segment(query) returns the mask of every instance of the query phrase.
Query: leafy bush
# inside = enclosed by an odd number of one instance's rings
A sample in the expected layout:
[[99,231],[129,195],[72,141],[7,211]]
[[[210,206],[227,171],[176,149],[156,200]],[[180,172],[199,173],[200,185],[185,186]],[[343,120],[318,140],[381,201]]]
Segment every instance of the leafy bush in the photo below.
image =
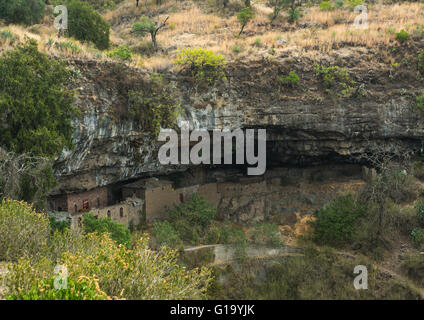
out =
[[319,6],[321,12],[322,11],[330,11],[334,9],[334,8],[330,1],[322,1]]
[[63,232],[65,229],[70,228],[70,222],[68,221],[60,221],[55,218],[56,217],[50,216],[49,219],[51,233],[53,233],[56,231]]
[[341,0],[337,0],[335,4],[335,7],[338,8],[342,8],[344,6],[344,2]]
[[174,126],[181,107],[176,103],[176,99],[174,93],[174,87],[171,85],[167,85],[161,75],[153,73],[150,77],[151,81],[144,84],[142,88],[138,91],[130,90],[128,94],[129,98],[129,115],[138,122],[141,127],[147,131],[152,132],[156,137],[160,131],[160,128],[170,128]]
[[108,22],[102,18],[103,17],[91,7],[78,0],[71,0],[65,5],[67,5],[69,21],[67,31],[69,36],[82,41],[90,41],[94,43],[99,50],[109,49],[110,43],[109,37],[110,33],[110,27]]
[[417,218],[419,222],[423,227],[424,225],[424,202],[422,199],[420,202],[419,200],[415,206],[415,208],[417,212]]
[[293,87],[299,85],[300,82],[299,77],[295,72],[291,71],[288,76],[278,78],[278,82],[281,84],[285,86],[288,86]]
[[279,229],[277,225],[270,223],[264,223],[255,225],[253,229],[250,233],[251,238],[255,244],[266,245],[278,246],[282,245],[281,237]]
[[364,1],[362,0],[347,0],[346,3],[348,7],[352,10],[357,6],[363,4]]
[[214,54],[212,51],[200,48],[186,48],[179,52],[175,61],[175,65],[182,65],[197,81],[201,82],[205,82],[210,85],[214,85],[221,80],[225,80],[225,76],[224,69],[226,64],[225,60],[223,56],[218,54]]
[[232,48],[232,51],[237,54],[239,54],[242,50],[242,49],[239,45],[235,44]]
[[[178,252],[165,247],[158,251],[151,250],[148,246],[149,238],[142,238],[134,244],[133,249],[129,249],[124,246],[119,245],[105,234],[95,234],[81,235],[65,232],[64,234],[56,233],[56,241],[65,245],[59,252],[58,260],[47,257],[37,262],[33,262],[29,259],[20,259],[17,263],[9,264],[5,282],[10,297],[19,297],[20,292],[26,295],[32,293],[37,294],[39,288],[44,288],[45,284],[49,284],[54,276],[54,269],[57,260],[68,269],[68,284],[80,283],[85,278],[84,291],[77,284],[78,291],[71,296],[68,292],[56,293],[55,298],[64,297],[69,299],[75,297],[89,299],[94,299],[106,297],[106,299],[149,299],[153,300],[166,299],[200,299],[205,298],[207,289],[211,281],[211,271],[206,268],[188,270],[178,263]],[[52,294],[48,291],[43,298]],[[46,288],[50,291],[51,285]]]
[[4,19],[8,23],[22,24],[29,25],[39,23],[44,16],[45,0],[0,0],[0,19]]
[[6,29],[0,29],[0,39],[8,39],[10,43],[11,44],[12,44],[18,39],[15,34],[13,34],[10,30]]
[[46,245],[50,230],[49,219],[44,214],[36,213],[34,209],[29,205],[23,202],[3,199],[0,204],[0,261],[16,261],[20,256],[36,257],[42,252]]
[[108,57],[114,58],[126,61],[131,60],[132,54],[131,50],[130,49],[127,45],[121,45],[110,51],[107,54]]
[[410,34],[404,30],[402,29],[400,32],[396,33],[396,38],[400,43],[404,43],[405,42],[410,38]]
[[15,50],[5,52],[0,59],[0,114],[0,118],[7,120],[7,125],[0,126],[0,145],[11,151],[19,153],[27,152],[36,155],[52,157],[60,153],[64,147],[71,148],[73,128],[70,120],[78,114],[78,110],[72,106],[72,94],[66,89],[65,84],[70,76],[63,62],[39,52],[37,46],[37,42],[29,39],[27,42],[18,46]]
[[354,81],[351,80],[348,72],[346,68],[342,68],[335,66],[326,67],[322,65],[315,65],[315,74],[321,79],[322,79],[324,84],[326,88],[326,92],[331,93],[334,88],[338,89],[343,97],[350,97],[353,93],[353,87]]
[[420,228],[414,228],[411,232],[410,237],[411,235],[411,240],[416,247],[421,248],[424,244],[424,229]]
[[156,240],[157,240],[160,245],[163,245],[176,248],[182,246],[182,241],[179,236],[178,232],[177,232],[169,221],[164,221],[162,222],[155,222],[154,225],[152,232]]
[[68,51],[72,53],[73,54],[77,54],[82,52],[81,48],[73,42],[71,41],[62,41],[60,42],[56,42],[55,45],[56,48],[61,51]]
[[246,245],[247,243],[247,239],[245,234],[240,228],[229,223],[223,223],[225,224],[215,222],[211,224],[211,225],[207,233],[207,238],[206,242],[209,244],[225,244]]
[[83,216],[83,229],[86,234],[95,232],[100,233],[106,233],[110,234],[111,239],[115,240],[118,244],[129,245],[131,237],[130,231],[124,224],[113,221],[110,217],[100,218],[96,218],[92,213],[88,213]]
[[81,277],[77,280],[69,279],[67,282],[67,289],[56,289],[54,286],[54,278],[45,280],[45,279],[38,281],[27,291],[20,291],[7,296],[7,300],[104,300],[108,297],[105,293],[100,291],[96,280],[85,277]]
[[293,23],[299,20],[300,14],[300,12],[298,8],[289,8],[288,13],[288,21],[291,23]]
[[365,207],[357,202],[352,195],[346,195],[338,198],[320,210],[316,215],[316,220],[312,222],[314,228],[313,233],[313,239],[316,243],[330,245],[339,247],[348,244],[353,238],[354,233],[358,226],[358,220],[365,215]]
[[[424,179],[424,163],[421,159],[420,161],[415,161],[413,164],[413,173],[415,177],[421,180]],[[423,94],[423,109],[424,107],[424,92]]]
[[216,209],[205,200],[196,194],[194,194],[191,199],[177,206],[169,212],[169,218],[174,228],[178,233],[182,240],[192,244],[199,244],[205,235],[207,229],[216,216]]
[[[110,9],[114,8],[118,4],[122,2],[124,0],[81,0],[81,2],[83,2],[97,10],[101,11]],[[63,3],[63,0],[55,0],[52,2],[56,5],[59,5]]]

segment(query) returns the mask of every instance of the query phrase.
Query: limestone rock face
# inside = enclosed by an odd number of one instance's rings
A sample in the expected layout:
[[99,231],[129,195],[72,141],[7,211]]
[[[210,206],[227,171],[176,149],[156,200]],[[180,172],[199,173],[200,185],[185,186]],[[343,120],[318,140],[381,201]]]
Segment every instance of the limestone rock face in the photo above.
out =
[[[424,133],[423,112],[416,108],[415,97],[421,88],[412,69],[389,75],[390,66],[379,60],[376,52],[367,51],[346,53],[335,51],[332,55],[310,58],[292,55],[229,63],[226,71],[228,81],[215,87],[198,89],[181,74],[168,72],[164,76],[177,87],[177,98],[183,109],[178,121],[189,120],[191,128],[219,129],[226,128],[267,128],[267,157],[269,164],[288,165],[301,165],[332,161],[339,162],[350,161],[365,151],[383,147],[389,150],[419,150]],[[82,111],[82,117],[74,121],[75,130],[74,135],[75,149],[65,150],[56,161],[54,169],[60,184],[55,192],[64,192],[88,189],[146,175],[160,175],[184,169],[180,166],[161,166],[156,155],[160,144],[152,136],[126,115],[128,108],[128,91],[141,86],[149,77],[146,71],[110,63],[77,60],[68,62],[75,76],[71,88],[75,90],[75,102]],[[340,90],[336,85],[329,94],[313,70],[315,61],[331,64],[337,61],[348,70],[354,83],[355,95],[349,98],[341,96]],[[300,76],[300,84],[292,87],[281,86],[276,79],[295,71]],[[246,204],[243,215],[247,217],[261,210],[261,204]],[[351,57],[360,54],[361,60]]]

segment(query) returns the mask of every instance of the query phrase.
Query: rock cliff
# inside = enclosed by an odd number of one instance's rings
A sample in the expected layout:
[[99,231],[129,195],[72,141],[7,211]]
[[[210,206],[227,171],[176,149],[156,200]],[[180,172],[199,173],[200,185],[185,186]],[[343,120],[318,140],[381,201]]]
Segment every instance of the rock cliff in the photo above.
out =
[[[278,56],[264,55],[247,61],[233,61],[228,63],[226,71],[228,81],[217,86],[204,89],[196,89],[184,75],[175,71],[164,70],[165,77],[176,86],[182,110],[179,120],[190,120],[191,127],[206,128],[267,128],[268,160],[270,164],[293,165],[351,161],[364,151],[383,146],[388,150],[419,150],[424,133],[423,112],[416,107],[415,97],[423,86],[423,79],[419,74],[413,61],[419,43],[402,49],[390,50],[391,57],[384,54],[388,49],[341,48],[333,50],[331,54],[318,53],[308,54],[289,49]],[[167,173],[182,169],[178,167],[163,167],[157,160],[158,143],[151,135],[124,114],[128,111],[128,90],[141,86],[150,77],[145,70],[108,62],[73,60],[68,62],[75,79],[70,87],[75,90],[75,102],[82,111],[82,117],[74,120],[75,130],[74,135],[75,147],[72,151],[65,150],[55,163],[55,171],[60,183],[55,192],[66,192],[92,188],[149,174],[154,175]],[[336,86],[329,94],[313,67],[317,64],[345,66],[353,82],[354,95],[343,98]],[[279,85],[278,78],[287,75],[291,70],[300,76],[300,84],[291,87]],[[410,63],[395,68],[391,62],[409,59]]]

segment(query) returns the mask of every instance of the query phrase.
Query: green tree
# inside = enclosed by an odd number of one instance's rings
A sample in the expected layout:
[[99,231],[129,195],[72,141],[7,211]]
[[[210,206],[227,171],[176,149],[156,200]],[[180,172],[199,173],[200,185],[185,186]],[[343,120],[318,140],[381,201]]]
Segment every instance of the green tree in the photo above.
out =
[[131,237],[130,231],[124,224],[113,221],[110,217],[101,218],[97,218],[91,213],[83,215],[83,229],[86,234],[95,232],[102,233],[109,233],[111,238],[120,244],[129,245]]
[[142,37],[143,37],[147,34],[150,34],[151,36],[152,43],[155,49],[157,48],[157,42],[156,37],[159,30],[165,26],[168,19],[169,19],[169,15],[163,22],[159,23],[160,22],[154,22],[153,20],[146,16],[142,16],[139,22],[134,23],[132,27],[132,32],[136,35]]
[[28,40],[27,42],[18,46],[15,50],[4,53],[0,60],[0,145],[6,149],[20,154],[25,152],[35,155],[52,158],[61,152],[64,147],[71,148],[73,127],[70,119],[78,114],[77,110],[72,105],[72,95],[65,87],[69,74],[63,63],[38,51],[36,40]]
[[209,85],[214,85],[220,80],[225,80],[225,75],[224,70],[226,63],[225,59],[222,55],[218,54],[214,54],[212,51],[200,48],[186,48],[179,52],[175,61],[175,64],[183,66],[197,81],[206,83]]
[[71,0],[66,4],[68,11],[68,35],[82,41],[90,41],[94,43],[98,49],[103,50],[108,49],[110,45],[110,25],[103,17],[90,6],[78,0]]
[[254,15],[254,11],[250,8],[252,7],[247,7],[238,12],[237,17],[237,18],[241,25],[241,29],[239,33],[239,37],[241,35],[245,27],[250,20],[253,19]]
[[173,227],[178,233],[181,239],[192,244],[198,244],[205,237],[208,228],[216,216],[216,209],[204,199],[196,194],[194,194],[190,200],[183,203],[169,211],[169,219]]
[[40,22],[44,15],[45,4],[44,0],[0,0],[0,19],[4,19],[8,23],[17,23],[21,24],[30,25],[35,24]]

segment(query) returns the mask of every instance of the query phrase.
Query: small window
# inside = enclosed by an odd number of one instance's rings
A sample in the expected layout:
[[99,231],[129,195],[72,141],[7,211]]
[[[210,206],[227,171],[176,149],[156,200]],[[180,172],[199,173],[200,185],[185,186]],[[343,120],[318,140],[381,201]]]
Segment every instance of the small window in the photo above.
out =
[[180,194],[180,202],[183,203],[184,202],[184,198],[183,194]]
[[77,213],[78,211],[78,209],[77,204],[74,204],[74,213]]
[[120,208],[120,217],[122,218],[124,216],[124,212],[123,208]]
[[84,199],[83,202],[83,209],[84,209],[88,210],[89,208],[89,203],[88,199]]
[[107,217],[111,218],[109,217],[111,217],[111,213],[109,209],[107,212]]

